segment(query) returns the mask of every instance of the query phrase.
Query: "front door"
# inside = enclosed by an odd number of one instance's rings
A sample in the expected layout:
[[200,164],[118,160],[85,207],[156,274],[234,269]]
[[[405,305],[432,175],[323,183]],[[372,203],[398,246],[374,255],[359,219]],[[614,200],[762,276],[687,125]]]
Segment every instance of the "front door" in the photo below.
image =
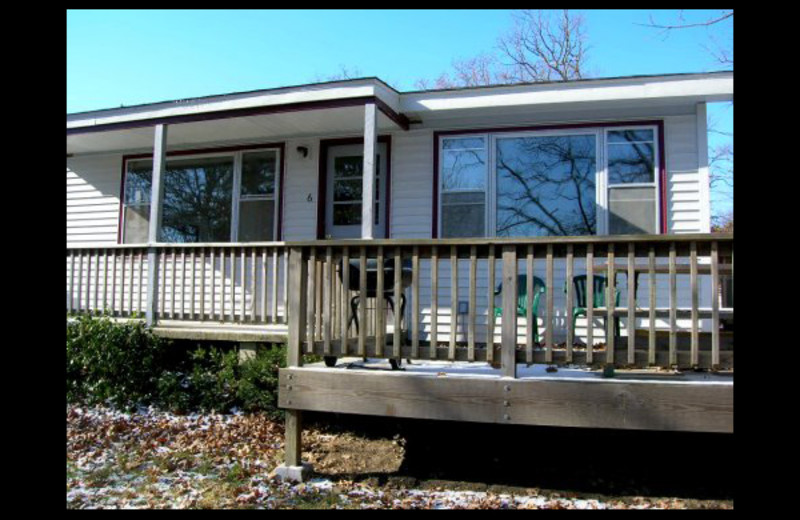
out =
[[[327,152],[326,238],[361,238],[363,169],[363,144],[331,146]],[[386,184],[385,179],[387,150],[386,143],[378,143],[375,205],[374,238],[385,238],[385,216]]]

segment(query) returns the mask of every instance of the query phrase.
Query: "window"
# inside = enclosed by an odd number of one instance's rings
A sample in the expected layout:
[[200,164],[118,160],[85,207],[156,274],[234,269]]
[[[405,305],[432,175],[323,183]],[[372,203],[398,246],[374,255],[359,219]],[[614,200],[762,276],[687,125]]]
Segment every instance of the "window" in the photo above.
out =
[[[279,154],[278,150],[262,150],[257,151],[167,159],[164,175],[164,193],[162,203],[162,219],[158,241],[176,243],[272,240],[276,233],[276,182]],[[145,243],[148,239],[152,174],[152,159],[127,161],[124,190],[123,239],[124,243]]]
[[440,237],[480,237],[489,236],[512,237],[561,236],[604,234],[656,233],[658,228],[658,191],[656,126],[592,128],[497,133],[472,136],[448,136],[440,138]]
[[275,189],[277,169],[277,151],[271,150],[262,152],[244,153],[242,161],[241,188],[239,202],[238,241],[269,241],[274,240],[275,232]]
[[444,140],[442,151],[442,237],[480,237],[485,235],[486,207],[487,162],[486,137],[470,137],[468,138],[451,138]]
[[656,213],[655,209],[657,201],[655,131],[651,129],[607,130],[608,211],[608,234],[635,234],[656,232]]
[[[333,224],[338,226],[351,225],[360,225],[362,217],[363,163],[363,156],[358,155],[354,156],[339,156],[334,158],[333,187],[333,199],[332,203],[333,215]],[[380,195],[380,180],[381,176],[380,167],[381,161],[378,153],[376,160],[374,225],[379,225]]]
[[497,186],[496,235],[505,237],[520,236],[588,235],[596,233],[596,190],[595,186],[596,168],[596,135],[556,135],[544,136],[501,138],[496,139],[496,179]]

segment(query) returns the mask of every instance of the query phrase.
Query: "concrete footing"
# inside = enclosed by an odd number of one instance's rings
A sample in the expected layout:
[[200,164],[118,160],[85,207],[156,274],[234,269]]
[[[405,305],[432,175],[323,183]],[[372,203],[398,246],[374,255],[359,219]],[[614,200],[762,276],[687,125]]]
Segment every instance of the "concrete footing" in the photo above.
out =
[[240,342],[239,347],[239,364],[243,363],[248,360],[256,357],[258,347],[258,343],[254,342]]
[[282,480],[294,482],[305,482],[313,471],[313,466],[308,463],[303,463],[299,466],[289,466],[282,464],[275,469],[275,475]]

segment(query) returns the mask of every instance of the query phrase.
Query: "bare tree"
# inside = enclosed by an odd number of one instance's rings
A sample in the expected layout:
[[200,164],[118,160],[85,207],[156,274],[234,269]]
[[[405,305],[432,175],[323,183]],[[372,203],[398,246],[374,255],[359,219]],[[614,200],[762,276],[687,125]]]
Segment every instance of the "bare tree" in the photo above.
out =
[[[725,25],[733,22],[734,9],[720,11],[714,15],[698,21],[688,21],[683,10],[679,10],[676,21],[669,23],[658,23],[651,14],[648,24],[639,24],[660,30],[665,38],[674,31],[706,29],[711,45],[704,46],[718,64],[733,68],[733,54],[732,29],[724,35],[731,40],[721,44],[719,34],[712,33],[712,29],[723,29]],[[715,124],[711,121],[708,132],[724,135],[728,140],[711,148],[709,158],[709,169],[710,189],[720,198],[733,202],[733,133],[716,131]],[[733,211],[725,209],[721,211],[714,211],[711,217],[712,230],[733,231]]]
[[514,29],[508,34],[500,38],[498,45],[502,58],[507,61],[504,73],[509,82],[534,82],[579,79],[583,77],[587,50],[585,22],[582,16],[573,14],[567,9],[555,14],[540,10],[524,10],[514,15]]
[[564,10],[558,12],[538,10],[523,10],[513,15],[514,26],[507,34],[500,37],[495,51],[470,58],[454,61],[452,65],[453,70],[442,74],[434,81],[423,79],[416,82],[417,89],[448,88],[579,79],[585,76],[588,49],[584,17]]
[[[661,30],[661,33],[666,37],[673,31],[679,30],[703,28],[710,29],[722,26],[725,23],[733,23],[734,9],[729,10],[720,10],[718,14],[696,22],[689,22],[685,19],[683,10],[678,11],[678,20],[672,23],[657,23],[651,14],[648,24],[639,24],[649,27]],[[724,44],[720,43],[715,35],[710,34],[709,37],[714,45],[714,49],[707,48],[709,52],[715,59],[720,64],[733,67],[733,53],[732,40]]]

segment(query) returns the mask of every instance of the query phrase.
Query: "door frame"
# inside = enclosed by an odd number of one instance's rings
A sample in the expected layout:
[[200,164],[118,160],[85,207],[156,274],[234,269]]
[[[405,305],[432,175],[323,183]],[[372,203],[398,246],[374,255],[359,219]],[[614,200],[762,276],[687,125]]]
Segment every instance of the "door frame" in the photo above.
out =
[[[363,144],[363,137],[355,137],[351,138],[341,138],[320,140],[320,147],[318,173],[317,216],[317,240],[325,240],[327,206],[327,163],[328,149],[333,146],[342,145]],[[385,197],[384,210],[385,238],[391,238],[391,203],[392,189],[391,166],[391,135],[380,135],[377,141],[386,144],[386,148]]]

